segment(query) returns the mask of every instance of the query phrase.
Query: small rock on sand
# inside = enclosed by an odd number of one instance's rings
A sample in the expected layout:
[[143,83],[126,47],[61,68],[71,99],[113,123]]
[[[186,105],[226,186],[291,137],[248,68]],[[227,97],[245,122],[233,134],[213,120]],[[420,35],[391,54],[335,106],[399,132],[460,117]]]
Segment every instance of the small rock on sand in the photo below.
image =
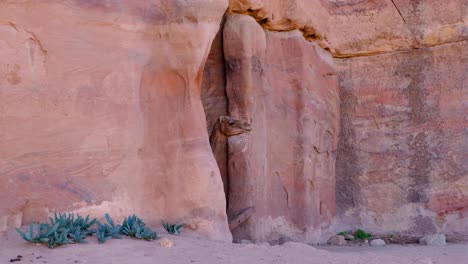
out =
[[428,235],[421,238],[420,238],[419,242],[421,245],[438,246],[446,245],[446,238],[444,234],[435,234],[431,235]]
[[271,245],[269,243],[265,242],[258,242],[260,243],[256,243],[256,245],[264,247],[270,247]]
[[336,236],[332,236],[328,241],[328,244],[336,246],[342,246],[346,245],[346,241],[344,236],[338,235],[334,235]]
[[434,263],[430,258],[426,257],[422,259],[420,259],[416,262],[414,263],[417,264],[434,264]]
[[290,242],[293,240],[290,238],[285,236],[281,236],[278,241],[279,245],[282,245],[288,242]]
[[386,244],[384,240],[382,239],[373,239],[370,243],[371,246],[376,247],[381,246],[385,246]]
[[159,242],[161,247],[168,248],[174,247],[173,246],[173,242],[169,239],[165,238],[163,239]]

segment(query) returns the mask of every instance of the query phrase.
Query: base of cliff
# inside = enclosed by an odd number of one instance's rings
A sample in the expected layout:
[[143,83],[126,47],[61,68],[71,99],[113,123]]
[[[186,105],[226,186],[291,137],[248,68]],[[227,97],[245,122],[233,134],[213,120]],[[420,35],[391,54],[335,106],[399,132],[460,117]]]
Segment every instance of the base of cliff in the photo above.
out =
[[[272,263],[328,263],[333,264],[344,263],[355,264],[364,263],[397,264],[465,263],[468,258],[468,244],[449,244],[445,246],[436,247],[412,245],[408,246],[394,245],[382,247],[325,247],[317,248],[305,244],[290,242],[272,247],[267,244],[235,244],[210,241],[193,234],[186,232],[179,236],[171,236],[160,232],[162,238],[153,242],[140,241],[126,238],[121,240],[115,239],[108,241],[104,244],[98,244],[95,237],[90,237],[87,244],[66,245],[55,249],[50,249],[45,246],[27,243],[20,238],[14,231],[10,231],[0,235],[0,263],[16,262],[20,263],[45,263],[49,264],[84,263],[141,263],[204,263],[208,264],[237,263],[251,263],[255,264]],[[165,239],[169,239],[173,243],[168,247]]]

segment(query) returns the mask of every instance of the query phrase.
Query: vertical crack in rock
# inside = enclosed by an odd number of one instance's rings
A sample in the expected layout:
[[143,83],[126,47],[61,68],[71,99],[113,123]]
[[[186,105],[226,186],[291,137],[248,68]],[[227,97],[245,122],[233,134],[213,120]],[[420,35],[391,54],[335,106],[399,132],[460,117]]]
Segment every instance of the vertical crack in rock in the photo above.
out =
[[276,176],[277,175],[279,180],[282,185],[283,189],[285,193],[287,206],[289,210],[291,207],[290,208],[289,197],[289,193],[282,180],[280,176],[279,172],[276,172]]
[[391,0],[391,1],[393,5],[397,11],[399,15],[402,19],[405,24],[408,24],[404,17],[403,16],[401,12],[397,6],[394,2],[394,0]]
[[[413,40],[413,42],[411,46],[412,48],[417,49],[421,47],[421,45],[417,38],[413,28],[411,26],[406,20],[403,15],[401,11],[393,0],[391,0],[391,1],[397,12],[406,26],[407,26],[409,31],[411,32],[411,36]],[[419,3],[413,3],[417,1],[413,1],[412,6],[413,6],[413,10],[416,8],[415,5],[417,6]]]

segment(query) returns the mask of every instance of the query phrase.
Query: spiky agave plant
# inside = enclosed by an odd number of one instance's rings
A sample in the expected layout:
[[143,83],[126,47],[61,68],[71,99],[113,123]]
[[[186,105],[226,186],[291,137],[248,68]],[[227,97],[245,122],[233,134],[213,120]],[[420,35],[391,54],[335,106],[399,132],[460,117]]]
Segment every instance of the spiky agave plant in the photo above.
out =
[[115,225],[113,221],[107,213],[106,212],[105,217],[107,223],[103,223],[99,221],[97,221],[98,228],[96,232],[98,239],[99,243],[103,243],[108,240],[112,238],[122,239],[121,238],[119,234],[121,229],[121,225]]
[[122,224],[121,233],[130,237],[134,237],[139,239],[152,240],[157,239],[157,233],[152,230],[148,227],[146,227],[146,225],[141,218],[137,217],[134,213],[132,216],[129,216],[125,218]]
[[180,234],[180,228],[184,227],[183,226],[183,224],[176,223],[174,224],[170,224],[163,221],[162,220],[162,224],[164,228],[169,234],[178,235]]
[[64,244],[85,242],[85,237],[93,234],[95,230],[90,228],[96,223],[96,219],[90,219],[88,214],[87,218],[83,218],[78,213],[75,220],[75,215],[66,213],[60,214],[55,213],[54,216],[49,218],[49,223],[40,223],[37,227],[37,233],[34,235],[34,224],[31,224],[29,228],[29,233],[23,233],[21,230],[17,229],[17,231],[24,240],[35,243],[47,243],[51,249]]
[[69,231],[71,231],[67,228],[59,227],[56,231],[52,232],[48,237],[48,239],[47,243],[49,248],[55,248],[62,245],[74,243],[74,242],[69,236]]
[[[57,230],[58,226],[59,225],[51,227],[50,225],[45,223],[42,223],[37,225],[33,224],[30,224],[29,228],[29,232],[23,232],[18,228],[16,228],[16,230],[23,239],[29,242],[36,243],[47,243],[51,234]],[[37,228],[37,233],[34,232],[34,227],[36,226]]]
[[49,219],[51,224],[59,223],[59,230],[63,229],[63,230],[67,231],[67,236],[75,243],[84,243],[86,242],[85,238],[94,234],[97,230],[90,228],[98,221],[95,218],[91,219],[88,214],[84,219],[80,214],[76,214],[76,219],[74,214],[69,214],[63,213],[65,214],[54,214],[54,218],[50,217]]
[[73,240],[77,243],[81,243],[86,242],[85,239],[88,236],[92,236],[96,231],[96,229],[90,228],[97,223],[97,219],[96,218],[90,219],[89,215],[88,214],[85,218],[81,217],[83,216],[77,215],[77,217],[71,224],[70,231],[70,235]]

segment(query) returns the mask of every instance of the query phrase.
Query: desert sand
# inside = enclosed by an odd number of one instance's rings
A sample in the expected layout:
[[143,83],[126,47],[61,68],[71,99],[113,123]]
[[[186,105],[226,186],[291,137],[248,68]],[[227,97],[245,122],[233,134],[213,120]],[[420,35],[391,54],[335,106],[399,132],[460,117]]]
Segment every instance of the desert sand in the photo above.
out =
[[[45,246],[25,242],[13,231],[11,230],[5,234],[1,235],[0,246],[0,263],[8,263],[19,255],[23,256],[21,260],[13,263],[39,263],[56,264],[79,263],[110,263],[114,264],[129,263],[182,263],[196,263],[217,264],[238,263],[249,264],[283,263],[352,264],[368,263],[385,264],[468,264],[468,244],[450,244],[438,247],[411,245],[407,246],[395,245],[380,247],[366,247],[352,246],[338,247],[322,246],[316,247],[301,243],[289,242],[282,245],[271,246],[265,243],[261,244],[236,244],[223,242],[211,241],[196,235],[186,232],[179,236],[172,236],[160,232],[161,239],[149,242],[126,238],[122,239],[113,239],[103,244],[98,244],[96,237],[90,237],[87,244],[81,244],[65,245],[51,250]],[[173,242],[173,246],[169,248],[161,247],[159,242],[164,238],[168,238]]]

